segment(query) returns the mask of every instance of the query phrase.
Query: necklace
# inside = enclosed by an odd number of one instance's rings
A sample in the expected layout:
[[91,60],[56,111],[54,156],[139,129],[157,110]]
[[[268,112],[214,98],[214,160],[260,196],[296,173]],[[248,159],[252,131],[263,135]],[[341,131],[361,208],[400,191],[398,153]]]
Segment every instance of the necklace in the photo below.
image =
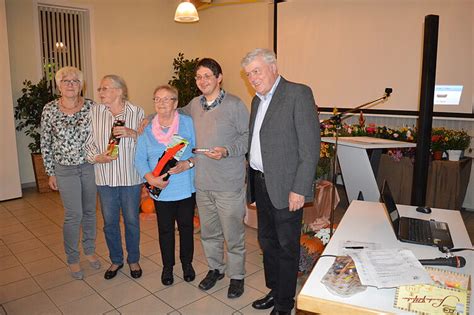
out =
[[60,98],[59,103],[60,107],[67,111],[74,111],[77,107],[82,106],[81,97],[77,98],[72,107],[65,106],[63,102],[63,98]]
[[[162,124],[160,121],[159,124],[161,129],[166,129],[170,127],[172,123],[173,119],[173,117],[171,117],[171,122],[169,122],[165,124]],[[169,119],[166,119],[166,121],[169,121]],[[165,120],[164,118],[163,120]]]

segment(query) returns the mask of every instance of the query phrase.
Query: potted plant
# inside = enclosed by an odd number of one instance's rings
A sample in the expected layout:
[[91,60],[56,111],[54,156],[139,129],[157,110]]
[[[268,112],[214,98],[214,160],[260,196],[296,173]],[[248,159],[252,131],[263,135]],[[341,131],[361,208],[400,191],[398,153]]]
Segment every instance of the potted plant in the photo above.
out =
[[442,158],[443,153],[446,149],[446,144],[445,137],[446,129],[442,128],[435,128],[432,130],[431,143],[431,149],[433,156],[434,160],[441,160]]
[[42,78],[37,84],[33,84],[30,80],[26,80],[23,82],[22,95],[17,101],[14,113],[14,116],[17,121],[16,129],[19,131],[25,130],[25,134],[31,137],[32,141],[28,146],[31,152],[37,188],[39,192],[45,192],[50,191],[48,184],[48,177],[45,172],[41,154],[40,141],[40,133],[41,117],[44,106],[49,102],[55,99],[56,95],[52,93],[50,88],[46,79]]
[[446,149],[448,154],[448,159],[452,161],[457,161],[461,158],[463,153],[470,145],[471,137],[466,131],[462,130],[447,130],[445,136],[446,145]]
[[182,107],[186,105],[196,96],[201,94],[196,84],[195,77],[196,66],[200,59],[197,58],[189,60],[184,58],[184,53],[178,53],[178,57],[173,60],[174,75],[168,84],[174,87],[178,90],[178,99],[179,97],[178,107]]

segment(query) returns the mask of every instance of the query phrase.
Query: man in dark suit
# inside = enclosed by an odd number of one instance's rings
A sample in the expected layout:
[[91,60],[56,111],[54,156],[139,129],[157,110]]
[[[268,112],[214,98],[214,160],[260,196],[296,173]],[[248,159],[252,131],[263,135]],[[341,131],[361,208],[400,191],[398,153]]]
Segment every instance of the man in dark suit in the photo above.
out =
[[241,62],[250,84],[257,92],[252,101],[249,130],[249,151],[248,202],[256,201],[258,222],[258,239],[263,252],[264,267],[266,286],[271,290],[264,298],[254,301],[252,306],[257,309],[266,309],[274,307],[271,314],[290,314],[294,305],[300,250],[300,237],[304,202],[313,200],[312,185],[319,156],[320,144],[320,132],[316,106],[311,89],[307,86],[287,81],[279,75],[275,55],[272,51],[265,49],[257,49],[247,54]]

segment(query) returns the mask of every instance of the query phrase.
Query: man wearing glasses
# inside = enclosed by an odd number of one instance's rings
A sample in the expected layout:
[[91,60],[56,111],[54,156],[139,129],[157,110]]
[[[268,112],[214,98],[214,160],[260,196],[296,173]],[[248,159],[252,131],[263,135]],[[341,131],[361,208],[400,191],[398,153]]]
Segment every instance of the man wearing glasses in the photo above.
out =
[[[199,288],[203,290],[209,290],[223,277],[225,270],[230,280],[230,285],[228,291],[228,298],[238,298],[244,293],[245,257],[245,230],[243,220],[246,211],[244,182],[245,178],[245,156],[248,146],[248,128],[249,116],[248,109],[239,98],[225,91],[221,87],[223,76],[221,67],[215,60],[208,58],[201,59],[196,68],[196,83],[202,95],[194,98],[189,104],[182,109],[183,113],[190,115],[193,119],[196,135],[196,147],[203,150],[197,150],[192,162],[196,165],[195,174],[196,198],[201,224],[201,240],[208,263],[209,271],[205,278],[199,283]],[[224,240],[227,247],[227,264],[224,263]]]

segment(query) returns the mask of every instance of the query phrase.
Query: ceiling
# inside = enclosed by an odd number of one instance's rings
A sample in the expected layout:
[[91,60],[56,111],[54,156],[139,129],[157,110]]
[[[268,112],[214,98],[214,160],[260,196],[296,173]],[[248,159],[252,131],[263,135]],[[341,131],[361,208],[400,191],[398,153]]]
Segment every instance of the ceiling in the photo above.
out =
[[190,0],[190,2],[194,4],[196,8],[198,8],[204,5],[208,5],[209,4],[213,1],[211,0],[207,0],[203,1],[197,0]]

